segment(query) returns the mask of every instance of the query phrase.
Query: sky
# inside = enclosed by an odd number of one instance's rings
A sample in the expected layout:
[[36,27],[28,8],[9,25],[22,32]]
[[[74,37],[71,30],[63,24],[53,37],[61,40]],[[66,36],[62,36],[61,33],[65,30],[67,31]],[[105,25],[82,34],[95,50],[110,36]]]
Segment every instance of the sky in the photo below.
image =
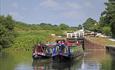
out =
[[101,12],[103,12],[105,8],[104,2],[108,1],[106,0],[0,0],[0,15],[8,15],[8,14],[12,16],[14,20],[20,21],[30,24],[48,23],[55,24],[60,25],[58,24],[64,23],[70,26],[76,26],[80,24],[83,24],[86,20],[86,19],[90,17],[98,21],[99,21],[99,19]]

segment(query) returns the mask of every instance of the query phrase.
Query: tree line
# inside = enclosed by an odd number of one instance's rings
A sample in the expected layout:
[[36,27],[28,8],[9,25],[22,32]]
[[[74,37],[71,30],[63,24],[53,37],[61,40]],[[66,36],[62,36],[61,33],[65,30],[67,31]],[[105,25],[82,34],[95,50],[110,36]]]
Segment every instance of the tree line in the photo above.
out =
[[49,23],[45,23],[35,24],[28,24],[18,21],[16,21],[15,28],[17,31],[23,30],[27,31],[25,30],[29,31],[27,30],[57,30],[55,31],[60,30],[76,30],[77,28],[78,27],[73,27],[69,26],[64,23],[62,23],[59,25],[54,25]]
[[105,3],[106,7],[105,9],[101,14],[101,16],[99,22],[98,22],[95,20],[91,18],[88,18],[83,24],[84,28],[88,30],[102,33],[109,36],[115,37],[115,1],[113,0],[107,0],[109,1]]

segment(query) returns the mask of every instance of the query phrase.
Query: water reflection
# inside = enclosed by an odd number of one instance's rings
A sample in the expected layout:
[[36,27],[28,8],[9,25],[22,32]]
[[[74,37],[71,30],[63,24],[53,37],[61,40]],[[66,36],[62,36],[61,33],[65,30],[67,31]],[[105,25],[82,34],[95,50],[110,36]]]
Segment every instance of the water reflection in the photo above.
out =
[[112,57],[111,62],[111,70],[115,70],[115,52],[113,56],[113,54],[111,54],[111,59]]
[[[20,63],[22,64],[17,64],[17,65],[14,70],[33,70],[33,69],[30,64]],[[9,70],[9,69],[8,68],[8,70]]]
[[18,51],[15,55],[15,53],[0,53],[0,70],[114,70],[115,68],[115,56],[113,55],[111,55],[104,52],[106,51],[102,50],[89,50],[85,52],[84,57],[83,57],[79,59],[75,59],[72,61],[64,62],[58,63],[60,62],[54,62],[50,59],[40,60],[32,60],[31,53],[27,52],[19,52],[18,54]]
[[59,63],[61,62],[54,62],[50,60],[33,60],[32,67],[33,65],[33,70],[72,70],[70,69],[73,64],[73,61],[63,62]]
[[32,64],[34,70],[77,70],[75,69],[80,70],[101,70],[101,64],[98,62],[94,60],[88,60],[86,59],[85,61],[85,58],[83,58],[79,59],[80,60],[76,59],[71,61],[63,62],[56,62],[50,61],[50,62],[43,60],[34,60]]
[[51,70],[50,66],[51,67],[50,61],[51,63],[51,60],[50,59],[46,60],[48,59],[44,60],[40,59],[41,60],[33,60],[32,64],[33,68],[33,70]]
[[88,61],[83,60],[81,65],[79,69],[78,67],[78,70],[100,70],[101,68],[100,63],[99,63],[95,61],[90,61],[92,60]]
[[59,70],[71,70],[72,65],[73,67],[74,61],[66,61],[68,62],[63,62],[55,63],[57,62],[52,62],[52,69]]

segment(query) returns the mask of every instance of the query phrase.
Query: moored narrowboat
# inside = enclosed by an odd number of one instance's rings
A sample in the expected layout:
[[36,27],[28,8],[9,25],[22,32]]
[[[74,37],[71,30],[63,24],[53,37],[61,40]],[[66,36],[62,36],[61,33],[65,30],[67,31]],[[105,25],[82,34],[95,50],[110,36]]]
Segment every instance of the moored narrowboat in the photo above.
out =
[[70,60],[83,54],[83,51],[82,44],[80,44],[80,42],[76,39],[68,39],[64,41],[61,41],[63,40],[58,41],[55,47],[53,47],[52,54],[52,59],[55,61],[63,61]]
[[43,44],[38,44],[34,47],[33,51],[32,56],[34,59],[38,59],[43,58],[41,59],[46,58],[50,58],[51,56],[51,52],[49,47]]

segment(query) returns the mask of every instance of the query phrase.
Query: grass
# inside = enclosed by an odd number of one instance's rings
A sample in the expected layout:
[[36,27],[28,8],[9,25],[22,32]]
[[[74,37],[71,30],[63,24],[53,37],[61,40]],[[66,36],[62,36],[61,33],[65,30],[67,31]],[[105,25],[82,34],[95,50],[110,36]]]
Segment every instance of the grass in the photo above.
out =
[[115,41],[111,41],[107,39],[109,38],[96,37],[86,37],[87,39],[95,43],[106,46],[107,45],[115,45]]
[[23,50],[32,49],[32,48],[36,43],[44,40],[45,38],[45,36],[41,33],[42,34],[38,33],[34,32],[36,33],[32,32],[18,32],[18,36],[15,38],[13,43],[11,47],[7,49],[12,49]]
[[53,34],[52,33],[56,34],[62,34],[64,31],[61,31],[62,32],[60,33],[60,31],[49,30],[38,30],[40,31],[34,30],[35,31],[32,30],[28,31],[17,31],[17,37],[15,38],[13,43],[11,47],[7,49],[12,51],[13,50],[17,50],[15,51],[20,50],[18,51],[27,50],[32,50],[33,46],[35,46],[35,44],[37,44],[39,42],[53,41],[55,39],[49,35]]

